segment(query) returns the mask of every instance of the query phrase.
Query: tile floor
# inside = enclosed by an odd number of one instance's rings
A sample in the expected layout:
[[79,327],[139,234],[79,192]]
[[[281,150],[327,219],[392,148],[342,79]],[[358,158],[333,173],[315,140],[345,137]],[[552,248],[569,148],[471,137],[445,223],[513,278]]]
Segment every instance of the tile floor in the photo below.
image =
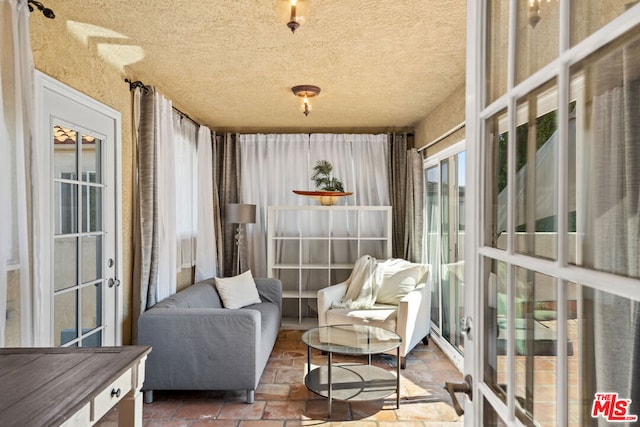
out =
[[[281,330],[279,336],[255,394],[255,403],[245,404],[245,392],[185,391],[166,392],[155,391],[153,404],[145,404],[143,410],[144,426],[173,427],[199,427],[208,426],[231,427],[355,426],[370,427],[430,427],[463,426],[463,418],[457,416],[443,387],[445,381],[462,381],[462,375],[453,365],[436,344],[431,341],[427,347],[420,343],[408,356],[406,369],[401,372],[401,403],[399,409],[395,409],[395,394],[379,401],[363,402],[334,402],[331,421],[327,417],[327,400],[306,390],[303,380],[306,369],[306,347],[301,340],[302,331]],[[373,364],[395,371],[395,357],[380,355],[373,358]],[[117,426],[117,409],[107,414],[97,425],[101,427]],[[326,356],[313,351],[312,365],[326,364]],[[353,361],[353,358],[334,356],[334,362]]]

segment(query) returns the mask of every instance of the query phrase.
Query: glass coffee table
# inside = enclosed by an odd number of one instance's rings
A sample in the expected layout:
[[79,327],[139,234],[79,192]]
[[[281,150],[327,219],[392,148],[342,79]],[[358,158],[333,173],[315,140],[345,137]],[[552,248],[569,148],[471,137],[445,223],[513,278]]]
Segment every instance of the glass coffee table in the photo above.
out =
[[[309,390],[328,399],[328,416],[331,417],[332,400],[351,401],[365,401],[382,399],[396,392],[396,407],[399,408],[400,400],[400,346],[402,338],[394,332],[378,327],[359,325],[332,325],[319,327],[306,331],[302,336],[302,340],[307,346],[307,374],[305,378],[305,384]],[[371,355],[382,353],[397,349],[397,369],[396,373],[371,365]],[[356,356],[367,356],[367,363],[333,363],[332,358],[333,354]],[[311,348],[327,353],[327,364],[311,370]]]

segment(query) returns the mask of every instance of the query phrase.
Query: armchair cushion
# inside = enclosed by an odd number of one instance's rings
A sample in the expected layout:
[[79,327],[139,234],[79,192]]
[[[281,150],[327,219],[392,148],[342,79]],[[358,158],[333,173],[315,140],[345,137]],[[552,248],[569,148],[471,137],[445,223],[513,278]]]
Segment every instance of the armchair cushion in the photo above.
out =
[[418,284],[424,281],[425,270],[428,275],[428,269],[424,265],[407,263],[404,268],[394,271],[389,275],[384,276],[377,297],[376,302],[382,304],[398,305],[405,296],[415,289]]

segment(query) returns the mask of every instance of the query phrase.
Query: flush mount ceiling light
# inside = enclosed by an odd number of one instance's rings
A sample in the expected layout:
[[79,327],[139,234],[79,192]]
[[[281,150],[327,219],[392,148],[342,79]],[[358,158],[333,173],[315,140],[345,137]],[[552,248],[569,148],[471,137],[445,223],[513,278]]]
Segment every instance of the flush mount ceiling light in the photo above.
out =
[[277,0],[277,10],[281,20],[286,23],[287,26],[293,34],[305,21],[305,19],[308,15],[309,0]]
[[300,85],[292,87],[292,91],[300,100],[300,110],[306,117],[310,113],[312,108],[309,98],[315,97],[320,93],[320,89],[318,86],[310,85]]

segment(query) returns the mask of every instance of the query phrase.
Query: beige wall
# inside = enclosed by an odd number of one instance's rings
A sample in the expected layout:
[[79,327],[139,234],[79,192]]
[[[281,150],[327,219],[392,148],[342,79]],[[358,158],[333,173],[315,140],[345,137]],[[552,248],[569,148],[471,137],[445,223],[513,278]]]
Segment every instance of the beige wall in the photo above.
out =
[[[59,16],[55,20],[45,19],[39,14],[35,14],[30,18],[31,40],[35,66],[38,70],[121,112],[122,122],[122,209],[123,275],[121,281],[124,294],[124,307],[123,342],[129,345],[131,338],[131,309],[133,253],[132,238],[133,162],[132,151],[131,97],[122,66],[108,62],[98,52],[100,45],[89,38],[84,39],[80,35],[69,30],[68,22]],[[100,43],[108,43],[109,39],[100,39]]]
[[[461,123],[465,121],[465,85],[463,82],[455,91],[450,94],[448,98],[433,110],[415,126],[415,148],[421,148],[429,144]],[[464,127],[438,143],[426,149],[422,154],[427,157],[465,138]]]

